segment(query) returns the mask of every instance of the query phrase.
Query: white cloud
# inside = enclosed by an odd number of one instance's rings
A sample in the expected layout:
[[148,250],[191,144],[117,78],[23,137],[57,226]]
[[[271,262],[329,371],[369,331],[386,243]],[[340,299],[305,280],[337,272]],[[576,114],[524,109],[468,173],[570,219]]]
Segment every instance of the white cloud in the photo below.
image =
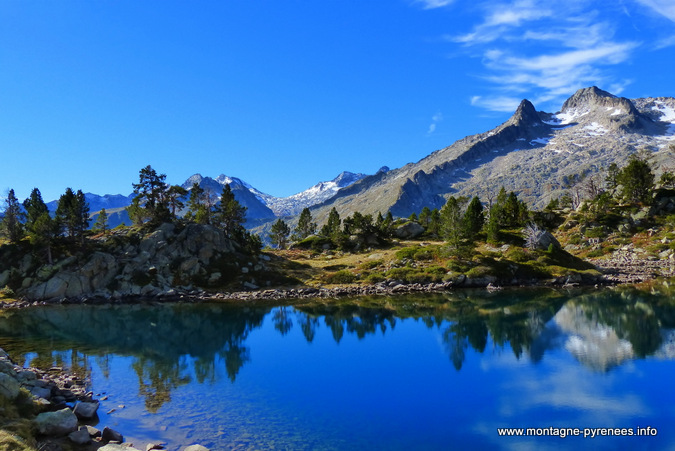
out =
[[[519,0],[495,3],[494,1],[484,0],[477,5],[482,14],[479,22],[467,33],[444,37],[449,41],[461,44],[471,56],[480,57],[486,73],[477,76],[493,85],[489,89],[494,95],[479,95],[472,98],[472,105],[495,111],[512,112],[522,98],[527,96],[531,101],[557,102],[557,106],[577,89],[591,85],[624,87],[630,82],[617,76],[611,67],[628,61],[641,43],[615,39],[617,25],[606,12],[595,9],[597,5],[581,0],[568,0],[563,8],[554,9],[549,2],[541,0]],[[662,0],[636,0],[646,2],[663,4]]]
[[433,133],[436,129],[437,128],[437,124],[443,120],[443,116],[441,112],[438,112],[432,116],[431,121],[432,121],[430,125],[429,126],[427,133],[429,135]]
[[433,9],[447,6],[454,2],[454,0],[415,0],[415,3],[419,3],[422,4],[423,9]]
[[675,22],[675,2],[672,0],[637,0],[637,2],[643,5],[648,7],[659,14],[674,22]]
[[487,98],[480,96],[474,96],[470,98],[471,105],[487,109],[492,111],[507,112],[514,112],[520,103],[521,99],[516,97],[498,96]]

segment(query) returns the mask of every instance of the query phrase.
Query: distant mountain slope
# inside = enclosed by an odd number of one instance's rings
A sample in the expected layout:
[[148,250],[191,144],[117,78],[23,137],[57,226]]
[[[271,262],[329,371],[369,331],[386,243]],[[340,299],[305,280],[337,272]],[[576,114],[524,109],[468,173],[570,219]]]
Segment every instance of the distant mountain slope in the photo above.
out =
[[655,165],[675,167],[675,157],[667,146],[675,141],[675,98],[652,98],[631,100],[613,95],[594,87],[579,90],[563,104],[561,111],[554,114],[537,111],[529,101],[523,100],[511,118],[493,130],[464,138],[447,147],[434,152],[420,161],[397,169],[367,177],[342,190],[333,198],[314,208],[313,214],[321,223],[334,206],[343,217],[355,211],[373,214],[390,210],[395,216],[406,216],[420,211],[424,206],[441,207],[449,195],[479,196],[484,200],[496,194],[501,186],[518,193],[520,197],[535,207],[543,207],[550,199],[560,197],[567,178],[578,173],[595,173],[614,163],[624,165],[630,155],[643,148],[653,151]]
[[340,189],[350,185],[367,176],[364,174],[357,174],[345,171],[332,180],[319,183],[302,192],[283,198],[271,196],[254,189],[251,190],[274,212],[276,216],[293,216],[299,214],[304,208],[313,206],[321,203],[333,197]]

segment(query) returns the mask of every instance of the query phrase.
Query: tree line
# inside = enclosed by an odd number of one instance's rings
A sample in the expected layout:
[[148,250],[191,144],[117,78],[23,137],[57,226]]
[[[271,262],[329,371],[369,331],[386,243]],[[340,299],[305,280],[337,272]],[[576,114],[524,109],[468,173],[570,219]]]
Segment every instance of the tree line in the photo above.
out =
[[[180,186],[166,184],[166,174],[159,174],[149,165],[139,170],[139,182],[132,184],[134,196],[131,205],[126,209],[130,219],[135,225],[151,230],[166,222],[190,222],[213,225],[221,229],[227,237],[239,243],[245,251],[256,252],[262,248],[260,237],[249,233],[244,227],[246,209],[235,198],[229,185],[225,185],[219,199],[215,199],[195,183],[190,191]],[[6,198],[4,216],[0,225],[0,232],[10,243],[17,244],[27,237],[34,249],[42,249],[48,263],[52,264],[52,250],[55,245],[63,245],[72,251],[83,250],[86,244],[85,239],[91,232],[107,234],[107,212],[102,208],[90,233],[90,208],[82,190],[75,192],[70,188],[59,198],[55,214],[51,215],[38,188],[34,188],[29,197],[22,203],[17,199],[14,190],[10,189]],[[187,213],[180,219],[179,213],[187,206]]]

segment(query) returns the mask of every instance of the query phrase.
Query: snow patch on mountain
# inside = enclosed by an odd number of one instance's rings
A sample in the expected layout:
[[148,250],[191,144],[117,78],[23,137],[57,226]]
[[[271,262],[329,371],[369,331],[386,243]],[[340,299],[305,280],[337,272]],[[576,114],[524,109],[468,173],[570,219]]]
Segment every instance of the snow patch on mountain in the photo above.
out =
[[[325,202],[331,198],[342,188],[350,185],[360,180],[366,176],[365,174],[357,174],[345,171],[332,180],[321,182],[301,192],[288,197],[282,198],[272,196],[261,193],[260,194],[267,206],[278,216],[290,216],[299,214],[305,208]],[[380,172],[387,172],[389,168],[381,168]]]

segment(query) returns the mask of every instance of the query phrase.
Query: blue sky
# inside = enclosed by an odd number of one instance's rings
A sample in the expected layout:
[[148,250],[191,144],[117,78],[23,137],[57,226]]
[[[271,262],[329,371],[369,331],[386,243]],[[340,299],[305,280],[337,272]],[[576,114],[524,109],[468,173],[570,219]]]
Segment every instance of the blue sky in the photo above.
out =
[[2,0],[0,12],[0,196],[12,187],[21,199],[37,186],[47,201],[57,198],[68,187],[98,194],[129,193],[141,167],[150,164],[175,184],[195,173],[214,177],[222,173],[241,178],[269,195],[288,196],[344,171],[375,173],[383,164],[393,168],[414,162],[462,137],[491,129],[508,118],[522,98],[529,98],[539,110],[555,112],[576,89],[593,85],[625,97],[675,96],[675,2],[669,0],[564,1],[356,0],[295,1],[249,0],[196,1],[78,0],[50,1]]

